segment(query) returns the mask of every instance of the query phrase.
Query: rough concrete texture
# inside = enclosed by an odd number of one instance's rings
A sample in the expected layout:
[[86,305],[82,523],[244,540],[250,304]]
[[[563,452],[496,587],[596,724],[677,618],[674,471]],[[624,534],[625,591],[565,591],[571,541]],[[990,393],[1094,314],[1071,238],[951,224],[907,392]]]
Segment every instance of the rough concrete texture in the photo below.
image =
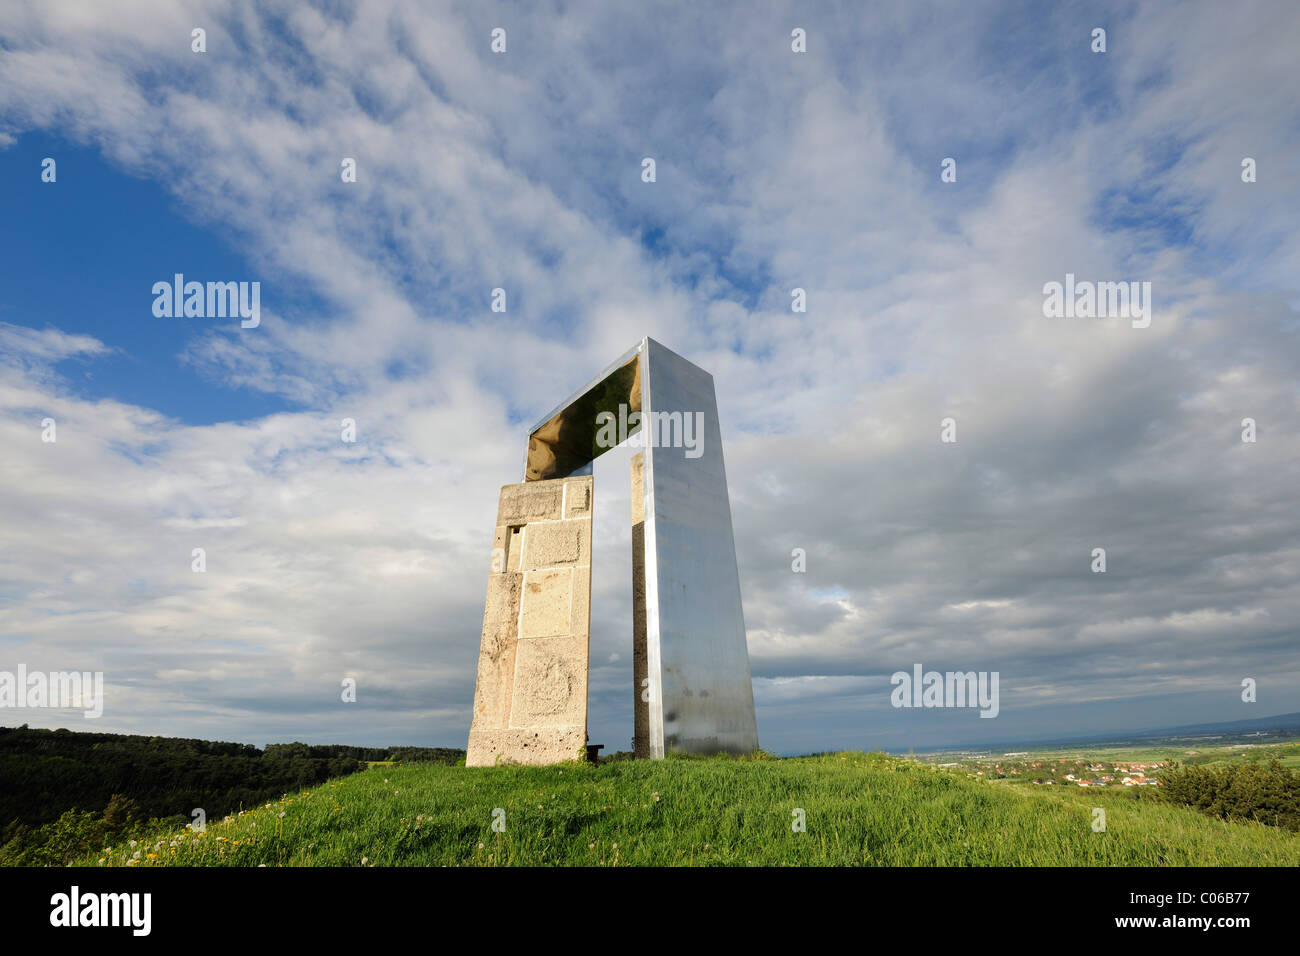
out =
[[487,728],[506,728],[513,688],[517,637],[517,612],[522,575],[515,573],[492,574],[489,581],[476,688],[475,725]]
[[585,485],[575,484],[568,488],[564,505],[565,505],[565,518],[587,516],[591,515],[593,485],[589,484]]
[[544,519],[561,519],[564,480],[551,480],[543,482],[522,483],[503,487],[501,494],[497,525],[522,524],[528,521]]
[[515,677],[515,695],[511,711],[512,726],[522,728],[586,726],[586,670],[585,639],[567,638],[566,639],[521,642],[518,647]]
[[488,766],[500,763],[549,764],[585,757],[591,573],[592,476],[580,476],[510,485],[502,487],[486,601],[473,716],[466,765]]
[[[510,763],[544,765],[580,759],[585,756],[586,732],[585,725],[566,728],[551,728],[531,730],[512,729],[506,730],[471,730],[469,741],[470,753],[482,755],[500,755],[502,764]],[[495,764],[494,760],[481,760],[472,761],[467,758],[467,766],[485,766]]]
[[522,555],[523,531],[521,526],[499,528],[498,531],[504,543],[504,570],[515,572],[521,570]]
[[583,550],[583,524],[590,525],[589,515],[580,520],[576,519],[534,524],[528,527],[525,537],[524,570],[582,565],[590,566],[590,553]]
[[519,639],[567,637],[571,631],[573,595],[573,568],[559,568],[533,571],[525,574],[519,621]]

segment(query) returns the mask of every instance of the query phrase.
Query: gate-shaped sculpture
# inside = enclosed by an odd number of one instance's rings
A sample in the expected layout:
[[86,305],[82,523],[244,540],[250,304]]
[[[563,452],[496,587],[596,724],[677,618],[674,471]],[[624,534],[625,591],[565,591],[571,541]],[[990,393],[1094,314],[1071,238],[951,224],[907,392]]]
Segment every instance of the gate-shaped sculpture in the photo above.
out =
[[530,431],[524,481],[501,489],[466,765],[480,766],[506,762],[542,764],[581,759],[585,756],[593,509],[592,462],[604,451],[635,434],[642,450],[632,458],[634,747],[636,757],[662,758],[670,750],[690,753],[753,752],[758,744],[749,661],[713,376],[647,337]]

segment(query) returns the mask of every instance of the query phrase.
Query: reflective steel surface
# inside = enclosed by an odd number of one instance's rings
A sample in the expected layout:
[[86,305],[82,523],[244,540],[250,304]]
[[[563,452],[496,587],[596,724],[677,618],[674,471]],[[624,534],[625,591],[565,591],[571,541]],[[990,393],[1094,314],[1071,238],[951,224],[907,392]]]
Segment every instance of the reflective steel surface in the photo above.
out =
[[620,404],[625,405],[628,412],[641,410],[639,362],[641,350],[640,345],[622,357],[599,376],[549,415],[530,432],[528,452],[525,468],[525,481],[559,478],[590,472],[588,465],[608,448],[597,447],[597,416],[605,410],[618,417]]
[[700,458],[687,457],[683,448],[649,446],[644,452],[647,651],[652,682],[658,675],[660,692],[650,705],[650,746],[652,757],[674,749],[690,753],[749,752],[759,748],[743,613],[713,376],[651,339],[645,339],[641,367],[643,412],[703,414],[703,441]]

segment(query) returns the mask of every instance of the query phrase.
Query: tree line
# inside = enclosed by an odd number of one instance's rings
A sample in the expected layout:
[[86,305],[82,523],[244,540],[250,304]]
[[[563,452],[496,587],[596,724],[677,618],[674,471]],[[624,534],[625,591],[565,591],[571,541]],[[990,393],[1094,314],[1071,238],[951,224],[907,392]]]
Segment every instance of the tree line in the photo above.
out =
[[192,810],[202,808],[209,821],[363,769],[372,761],[455,763],[464,756],[464,750],[413,747],[371,748],[342,745],[272,744],[263,749],[247,744],[192,739],[32,729],[25,726],[0,730],[0,863],[56,863],[63,852],[42,852],[66,845],[70,829],[78,834],[76,844],[118,836],[158,823],[174,824],[178,829],[191,821]]
[[1253,821],[1300,832],[1300,774],[1287,768],[1275,759],[1267,763],[1217,764],[1205,766],[1175,764],[1170,770],[1160,773],[1160,795],[1165,799],[1223,819]]

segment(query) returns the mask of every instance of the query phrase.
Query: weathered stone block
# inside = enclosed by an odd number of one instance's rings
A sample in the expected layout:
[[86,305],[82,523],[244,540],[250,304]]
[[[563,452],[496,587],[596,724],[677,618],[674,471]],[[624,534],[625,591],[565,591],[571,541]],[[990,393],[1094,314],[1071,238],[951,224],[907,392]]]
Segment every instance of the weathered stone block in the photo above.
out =
[[520,573],[503,573],[490,576],[488,586],[484,617],[484,633],[488,631],[488,625],[508,624],[513,626],[517,618],[522,577]]
[[535,524],[529,527],[525,539],[525,552],[523,568],[527,570],[567,565],[590,564],[589,547],[585,547],[584,534],[589,528],[589,522],[572,520],[559,522]]
[[519,599],[522,574],[497,574],[490,577],[485,611],[475,697],[474,725],[483,728],[506,727],[513,688]]
[[519,635],[520,639],[554,637],[567,635],[571,629],[573,597],[573,569],[563,568],[528,572],[524,574],[522,593],[522,608],[519,620]]
[[528,728],[564,726],[585,722],[587,681],[587,641],[570,638],[557,638],[549,640],[521,642],[518,646],[515,673],[515,695],[511,711],[511,728]]
[[565,518],[590,516],[591,506],[593,486],[590,479],[581,479],[567,481],[565,501]]
[[516,524],[536,520],[561,518],[563,490],[561,481],[537,482],[521,485],[506,486],[502,491],[497,520],[498,525]]
[[471,730],[467,763],[471,767],[517,764],[528,765],[548,765],[568,761],[577,761],[585,758],[586,731],[585,722],[580,725],[532,730],[515,729],[495,730]]

